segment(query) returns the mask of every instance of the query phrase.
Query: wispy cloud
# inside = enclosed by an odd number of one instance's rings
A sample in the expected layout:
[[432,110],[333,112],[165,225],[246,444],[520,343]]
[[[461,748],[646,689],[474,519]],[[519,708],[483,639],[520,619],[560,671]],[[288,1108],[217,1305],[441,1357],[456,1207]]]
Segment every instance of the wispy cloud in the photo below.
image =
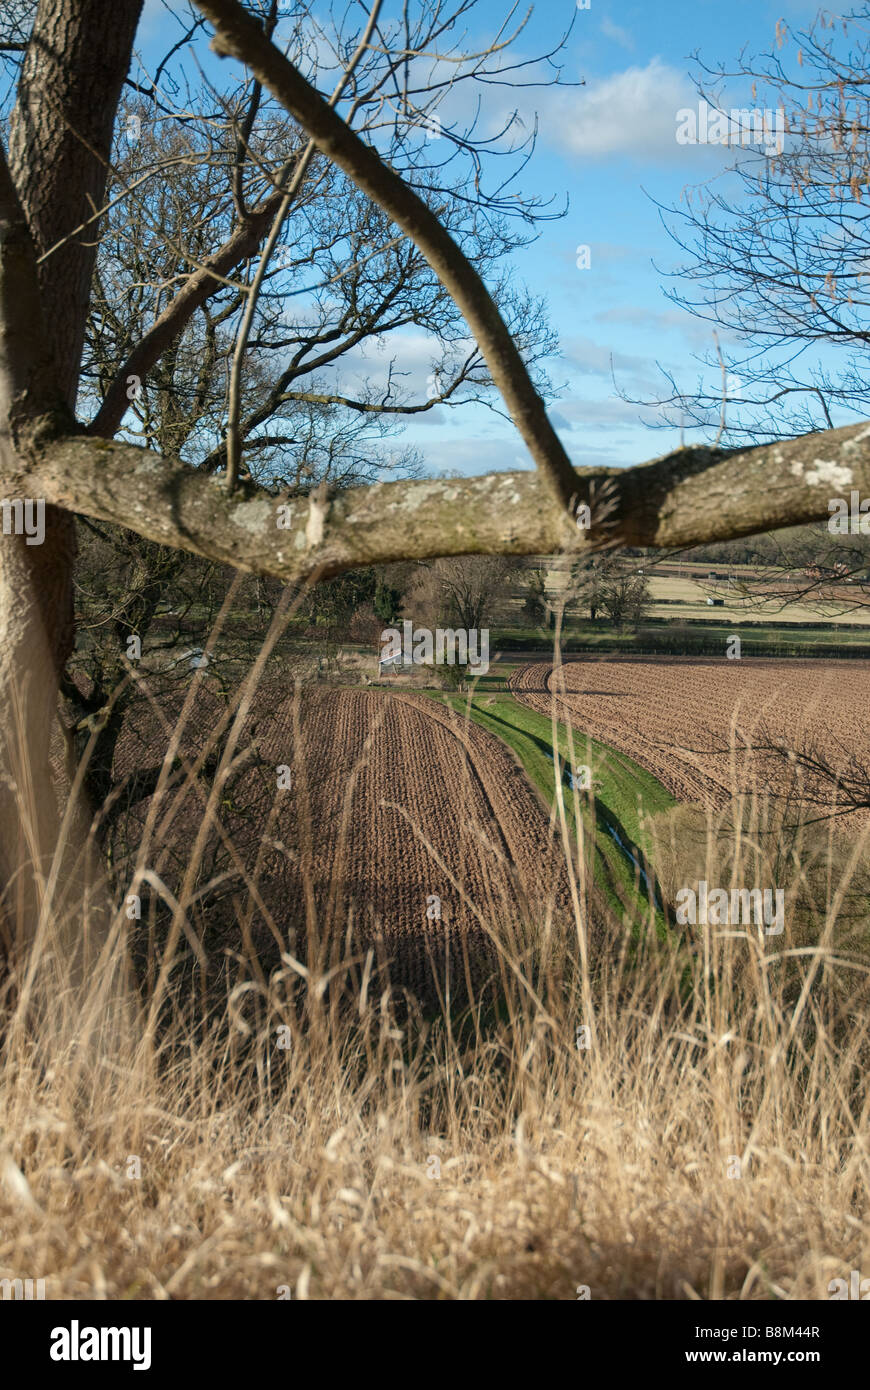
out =
[[616,155],[628,155],[639,159],[672,162],[685,152],[676,142],[676,112],[696,100],[694,89],[687,75],[655,57],[644,67],[634,66],[570,92],[552,92],[546,110],[541,111],[541,135],[549,142],[582,159],[596,159]]
[[[648,389],[654,385],[655,377],[650,358],[622,351],[588,337],[577,335],[566,335],[562,341],[562,356],[567,365],[583,378],[594,377],[612,381],[614,375],[626,379],[633,389]],[[564,402],[560,402],[560,408],[567,414]]]
[[648,333],[670,333],[679,334],[683,340],[694,348],[710,347],[713,342],[711,325],[705,321],[694,318],[688,311],[677,308],[659,311],[643,306],[621,306],[595,313],[592,317],[594,322],[628,328],[636,328]]
[[601,20],[600,30],[603,35],[627,50],[635,50],[635,40],[629,31],[616,24],[606,16]]

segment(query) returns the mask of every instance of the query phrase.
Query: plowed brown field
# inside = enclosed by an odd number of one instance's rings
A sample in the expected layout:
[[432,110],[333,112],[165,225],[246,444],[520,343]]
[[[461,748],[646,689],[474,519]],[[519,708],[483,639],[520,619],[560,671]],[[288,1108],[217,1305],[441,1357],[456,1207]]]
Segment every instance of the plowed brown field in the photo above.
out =
[[[626,753],[651,772],[679,799],[720,807],[734,791],[783,783],[783,761],[747,751],[747,746],[782,738],[791,749],[813,744],[837,768],[850,755],[870,759],[870,731],[867,718],[870,669],[864,662],[824,662],[820,660],[594,660],[570,660],[563,665],[564,694],[557,693],[557,680],[549,663],[530,664],[517,670],[509,681],[516,695],[535,710],[550,714],[555,699],[558,715],[577,729]],[[732,758],[732,743],[740,751]]]
[[[256,880],[262,906],[254,914],[251,936],[266,956],[280,942],[298,956],[306,939],[344,938],[350,921],[354,931],[345,955],[363,956],[370,945],[389,960],[392,982],[427,1000],[433,998],[433,965],[443,987],[447,967],[454,998],[464,992],[466,951],[473,977],[490,971],[495,955],[488,932],[515,931],[522,920],[542,922],[546,911],[567,912],[570,900],[563,854],[553,842],[547,816],[510,752],[485,730],[459,722],[426,698],[345,689],[305,691],[298,699],[283,692],[258,692],[248,724],[263,763],[232,780],[221,806],[221,827],[247,873]],[[186,794],[149,860],[176,894],[202,818],[202,797]],[[204,949],[240,949],[239,917],[251,901],[239,878],[231,888],[214,891],[201,918]],[[167,741],[144,706],[129,720],[116,759],[116,777],[161,758]],[[200,750],[223,707],[204,690],[183,740],[186,756]],[[217,831],[209,832],[202,881],[234,865]],[[137,804],[122,827],[126,847],[136,846],[150,801]],[[276,767],[285,763],[292,771],[292,787],[276,791]]]

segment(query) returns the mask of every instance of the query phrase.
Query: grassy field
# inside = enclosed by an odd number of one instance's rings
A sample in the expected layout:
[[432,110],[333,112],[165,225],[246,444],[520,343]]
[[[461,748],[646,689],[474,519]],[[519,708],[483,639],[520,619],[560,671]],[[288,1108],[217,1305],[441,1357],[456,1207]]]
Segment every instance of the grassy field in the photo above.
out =
[[[693,644],[703,640],[697,634],[720,636],[721,626],[767,646],[774,655],[778,649],[799,646],[811,655],[813,648],[847,643],[864,645],[870,643],[870,589],[855,582],[826,590],[824,601],[783,602],[781,598],[741,602],[736,591],[741,581],[764,580],[765,571],[757,566],[666,562],[654,565],[638,558],[636,569],[645,573],[652,599],[647,618],[640,624],[641,636],[651,647],[656,645],[655,629],[685,625],[693,635],[682,643],[688,655]],[[566,647],[615,650],[635,643],[632,631],[619,632],[602,614],[594,624],[588,620],[588,611],[569,601],[563,621],[563,636]],[[523,616],[523,590],[521,585],[510,599],[495,637],[508,645],[547,646],[552,642],[552,631],[544,626],[529,627]],[[568,557],[530,557],[527,566],[541,570],[551,602],[557,602],[568,584],[571,561]],[[724,599],[722,608],[707,604],[708,596]],[[731,576],[738,582],[733,591],[726,580]],[[783,582],[771,571],[777,584]],[[720,577],[710,581],[711,572]]]
[[[653,601],[650,616],[672,618],[678,605],[679,618],[707,618],[711,612],[706,598],[713,595],[724,598],[724,606],[715,610],[723,620],[762,622],[767,619],[787,624],[820,624],[819,605],[799,602],[784,603],[780,598],[762,602],[755,601],[750,605],[729,596],[728,586],[710,581],[705,583],[688,577],[663,576],[653,573],[648,579]],[[870,595],[865,600],[866,605],[856,611],[833,615],[827,620],[835,627],[870,627]],[[843,587],[843,602],[853,601],[858,596]]]
[[[585,795],[574,796],[570,766],[588,765],[594,792],[593,815],[587,818],[586,831],[595,830],[595,871],[611,907],[622,917],[628,903],[633,917],[648,907],[648,896],[631,855],[645,865],[651,846],[645,822],[649,816],[677,805],[674,799],[656,779],[625,755],[591,739],[574,741],[573,760],[570,755],[569,736],[564,724],[556,723],[556,748],[551,720],[530,709],[505,690],[489,694],[478,690],[475,694],[451,696],[426,691],[433,698],[448,704],[459,716],[470,719],[501,739],[512,750],[549,809],[557,802],[556,773],[557,760],[561,773],[566,818],[572,837],[577,835],[576,809],[582,815],[589,802]],[[484,678],[494,684],[503,682],[505,671],[499,668],[498,675]],[[656,930],[664,931],[664,917],[656,912]],[[612,832],[616,833],[624,849],[620,850]]]
[[[55,912],[47,913],[31,970],[15,992],[0,993],[0,1277],[45,1279],[48,1299],[443,1300],[825,1300],[833,1280],[870,1268],[866,1076],[870,1060],[870,1000],[866,962],[835,944],[839,881],[831,875],[813,943],[760,938],[754,931],[699,931],[689,940],[646,930],[650,919],[628,866],[596,819],[596,851],[630,922],[587,951],[587,924],[579,917],[557,932],[542,922],[531,944],[505,950],[504,1009],[433,1018],[404,1013],[350,961],[342,1000],[342,976],[285,951],[279,970],[259,976],[234,952],[222,1007],[169,988],[171,1006],[157,1030],[152,1000],[116,998],[117,970],[131,926],[121,885],[113,955],[88,977],[85,999],[72,987]],[[498,663],[471,695],[446,698],[510,747],[549,806],[556,789],[552,725],[503,691],[509,663]],[[594,743],[587,752],[601,807],[642,847],[645,815],[668,804],[656,782],[628,759]],[[436,785],[433,804],[447,823],[464,812],[453,785]],[[572,828],[574,793],[565,788],[566,819]],[[178,930],[190,926],[183,899]]]
[[[360,990],[353,1009],[338,1010],[322,978],[292,958],[268,980],[238,980],[222,1012],[189,1027],[187,1001],[178,998],[170,1029],[159,1034],[123,1017],[111,1025],[99,972],[82,1007],[61,977],[52,917],[23,997],[3,1000],[4,1049],[0,1058],[1,1276],[45,1280],[49,1300],[368,1300],[826,1300],[831,1281],[868,1268],[866,1086],[870,1033],[866,978],[830,947],[837,904],[834,896],[816,946],[791,955],[745,933],[710,931],[689,961],[648,932],[629,953],[623,931],[590,960],[583,955],[581,923],[566,941],[542,933],[534,956],[510,957],[504,1014],[484,1020],[398,1018],[378,990]],[[524,723],[497,698],[473,717],[510,713],[514,741],[533,765],[540,725]],[[98,1020],[104,1036],[83,1046]]]
[[[614,826],[628,849],[648,852],[647,816],[685,814],[651,774],[601,742],[582,743],[573,758],[591,767],[595,798],[583,826],[614,921],[593,948],[582,908],[566,923],[534,922],[531,940],[505,946],[503,1008],[449,1006],[436,1016],[404,1010],[356,958],[328,972],[285,946],[278,969],[257,974],[240,945],[227,953],[226,995],[185,994],[168,974],[160,1028],[150,995],[108,1006],[129,932],[126,880],[118,888],[115,955],[92,975],[83,1003],[71,984],[56,913],[47,913],[31,973],[16,991],[0,992],[0,1277],[46,1279],[47,1299],[443,1300],[827,1300],[832,1281],[869,1268],[867,1078],[870,1061],[870,982],[866,954],[843,942],[839,927],[850,866],[825,855],[824,835],[811,832],[820,880],[812,937],[763,938],[752,929],[662,931],[631,862],[611,838]],[[562,793],[568,845],[586,800],[556,768],[568,749],[566,729],[524,705],[504,687],[518,662],[508,657],[475,683],[471,695],[426,692],[501,740],[547,807]],[[448,831],[466,810],[456,772],[419,778]],[[782,883],[789,902],[814,866],[797,857],[784,864]],[[335,872],[334,830],[313,819],[325,864]],[[193,902],[178,896],[178,935],[191,928]],[[409,735],[404,754],[414,764],[427,735]],[[506,757],[505,785],[523,780]],[[198,883],[196,853],[182,865]],[[534,645],[545,651],[552,638],[533,632]],[[343,796],[350,769],[336,775]]]

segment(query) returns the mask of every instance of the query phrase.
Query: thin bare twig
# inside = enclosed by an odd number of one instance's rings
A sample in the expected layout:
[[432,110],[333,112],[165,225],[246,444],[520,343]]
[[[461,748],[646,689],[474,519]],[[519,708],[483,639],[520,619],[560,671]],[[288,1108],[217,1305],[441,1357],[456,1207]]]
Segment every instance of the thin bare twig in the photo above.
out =
[[[239,473],[241,449],[240,423],[242,370],[249,337],[263,281],[283,224],[294,198],[306,175],[316,147],[315,141],[310,139],[300,159],[286,192],[281,201],[263,250],[258,267],[247,293],[247,303],[235,348],[230,373],[226,439],[227,461],[225,481],[228,493],[233,493]],[[377,20],[382,0],[375,0],[363,36],[337,84],[329,103],[331,108],[336,105],[366,50]]]

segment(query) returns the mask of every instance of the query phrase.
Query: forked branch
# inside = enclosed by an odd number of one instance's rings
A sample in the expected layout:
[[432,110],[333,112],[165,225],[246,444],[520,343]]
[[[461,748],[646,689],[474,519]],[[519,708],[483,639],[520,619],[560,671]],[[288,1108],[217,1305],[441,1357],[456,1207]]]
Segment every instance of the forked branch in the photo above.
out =
[[479,275],[427,204],[385,163],[375,149],[363,141],[268,38],[258,21],[234,0],[196,0],[199,7],[215,28],[214,51],[240,60],[298,122],[320,151],[338,167],[411,238],[454,300],[474,334],[492,378],[536,464],[563,509],[571,509],[576,497],[576,478],[572,464],[552,424],[510,332]]

